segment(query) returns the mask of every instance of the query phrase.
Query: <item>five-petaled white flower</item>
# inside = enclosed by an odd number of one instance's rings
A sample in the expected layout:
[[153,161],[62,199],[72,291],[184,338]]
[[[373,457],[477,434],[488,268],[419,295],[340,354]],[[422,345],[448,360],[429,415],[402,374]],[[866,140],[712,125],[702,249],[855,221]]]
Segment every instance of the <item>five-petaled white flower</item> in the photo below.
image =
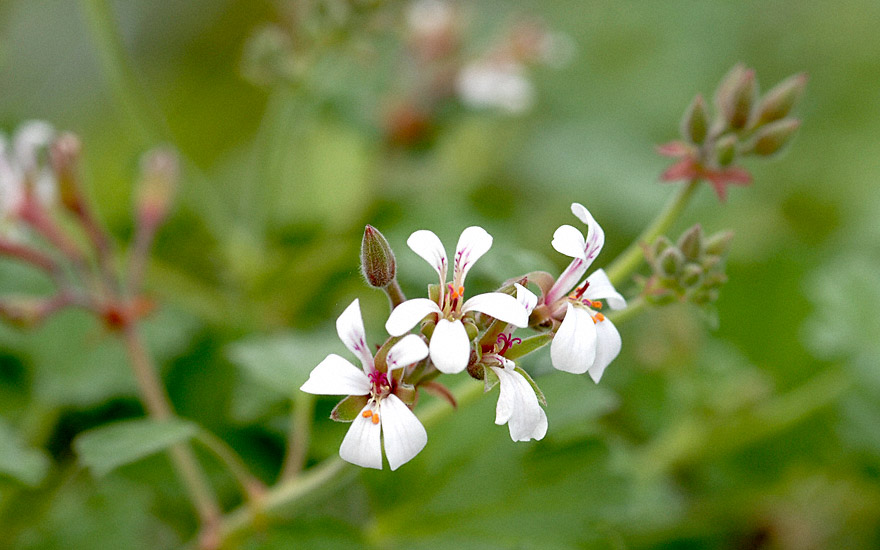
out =
[[51,170],[40,162],[40,154],[55,138],[55,129],[48,122],[34,120],[21,124],[10,142],[0,133],[0,218],[11,218],[17,216],[28,191],[27,186],[30,185],[36,199],[42,204],[46,205],[54,201],[56,184]]
[[311,394],[365,396],[368,400],[355,419],[342,442],[339,453],[344,460],[363,467],[382,469],[381,437],[390,469],[394,470],[411,459],[423,449],[427,441],[426,431],[409,407],[395,394],[400,380],[394,377],[394,371],[420,361],[428,355],[428,348],[419,336],[412,334],[405,337],[392,346],[385,359],[388,371],[377,369],[373,354],[368,349],[358,300],[356,298],[337,319],[337,331],[345,346],[361,360],[363,370],[359,369],[347,360],[332,353],[311,371],[308,381],[299,389]]
[[604,243],[604,232],[586,208],[580,204],[573,203],[570,210],[589,228],[586,240],[578,229],[569,225],[564,225],[555,230],[552,245],[558,252],[574,258],[544,297],[544,303],[561,311],[561,304],[566,306],[565,316],[551,344],[551,360],[554,367],[560,370],[580,374],[588,371],[594,381],[598,383],[606,367],[620,353],[622,339],[613,323],[597,310],[603,306],[598,300],[604,299],[612,309],[626,308],[626,301],[616,290],[602,269],[595,271],[579,286],[573,291],[577,283],[601,250]]
[[495,292],[477,295],[463,302],[465,277],[473,264],[491,248],[492,238],[482,227],[472,226],[462,232],[456,248],[452,283],[447,283],[448,259],[444,248],[439,238],[429,230],[415,231],[406,242],[412,250],[434,267],[439,277],[439,294],[437,302],[426,298],[411,299],[400,304],[392,312],[386,323],[387,332],[397,337],[407,332],[428,315],[436,315],[436,323],[430,342],[430,357],[437,369],[444,373],[456,374],[467,367],[470,356],[470,339],[462,320],[463,315],[472,311],[480,312],[518,327],[528,326],[528,312],[516,298],[507,294]]

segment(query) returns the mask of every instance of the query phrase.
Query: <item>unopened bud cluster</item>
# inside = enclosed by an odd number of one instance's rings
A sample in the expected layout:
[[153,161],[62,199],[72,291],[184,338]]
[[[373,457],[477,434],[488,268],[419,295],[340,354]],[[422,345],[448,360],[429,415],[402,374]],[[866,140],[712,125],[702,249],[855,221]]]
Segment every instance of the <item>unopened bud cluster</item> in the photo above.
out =
[[733,233],[727,231],[717,233],[708,237],[704,236],[701,226],[697,224],[683,234],[674,244],[664,236],[659,237],[646,249],[646,258],[653,274],[643,282],[644,286],[643,294],[647,301],[656,305],[665,305],[676,301],[693,303],[703,306],[713,303],[719,296],[720,287],[726,282],[725,261]]
[[724,78],[717,89],[714,98],[715,113],[713,117],[702,95],[697,95],[684,114],[680,126],[681,139],[658,147],[661,154],[681,159],[663,174],[662,179],[668,181],[705,179],[712,183],[721,199],[725,198],[726,184],[746,185],[752,180],[750,174],[737,165],[741,158],[751,156],[768,157],[782,150],[790,141],[801,122],[790,115],[806,86],[807,76],[802,73],[787,78],[761,97],[754,71],[740,64],[735,66]]

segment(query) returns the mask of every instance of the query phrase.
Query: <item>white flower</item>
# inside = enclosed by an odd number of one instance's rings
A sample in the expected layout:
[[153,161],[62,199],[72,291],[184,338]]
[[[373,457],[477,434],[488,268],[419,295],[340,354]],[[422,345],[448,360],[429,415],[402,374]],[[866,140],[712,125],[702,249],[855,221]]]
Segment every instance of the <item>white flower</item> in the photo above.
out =
[[521,373],[517,371],[514,362],[496,355],[485,359],[496,359],[502,364],[498,366],[488,366],[498,378],[500,391],[496,411],[495,424],[500,425],[507,423],[512,441],[527,441],[531,439],[540,440],[545,436],[548,425],[546,414],[540,405],[535,391],[529,382]]
[[424,298],[413,299],[402,303],[393,310],[386,323],[386,329],[391,335],[398,336],[405,334],[428,315],[434,314],[437,320],[430,342],[430,357],[436,368],[442,372],[452,374],[460,372],[467,367],[470,356],[470,339],[461,318],[468,312],[477,311],[519,327],[528,326],[528,313],[524,306],[511,295],[496,292],[481,294],[463,301],[465,277],[472,266],[491,247],[492,237],[482,228],[473,225],[462,232],[456,249],[452,283],[447,284],[448,259],[444,248],[438,237],[432,231],[422,230],[414,232],[407,241],[409,247],[434,267],[439,277],[439,296],[437,302]]
[[309,394],[367,396],[367,402],[353,422],[340,447],[340,458],[363,467],[382,469],[382,439],[390,468],[394,470],[410,460],[423,449],[427,441],[425,429],[407,405],[395,394],[400,379],[394,377],[394,371],[420,361],[428,355],[427,345],[417,335],[408,335],[391,347],[385,359],[387,371],[377,370],[373,357],[368,348],[358,301],[356,298],[337,319],[337,331],[345,346],[361,360],[362,370],[338,355],[330,354],[311,372],[308,380],[300,389]]
[[55,129],[44,121],[29,121],[20,125],[10,143],[0,133],[0,218],[11,218],[16,216],[26,196],[27,185],[31,185],[37,200],[45,205],[54,201],[56,184],[51,169],[40,161],[41,154],[49,145],[55,137]]
[[604,233],[587,209],[575,202],[571,208],[573,213],[588,226],[588,238],[577,229],[569,225],[560,226],[554,234],[552,245],[557,251],[574,259],[544,297],[545,304],[565,303],[566,309],[564,318],[551,344],[551,360],[554,367],[560,370],[579,374],[586,372],[598,383],[606,367],[618,355],[621,348],[621,338],[615,326],[602,313],[595,311],[603,306],[598,300],[604,299],[612,309],[626,308],[626,301],[615,289],[603,270],[594,271],[577,289],[566,296],[571,291],[601,250],[604,243]]
[[481,60],[467,65],[460,71],[456,83],[456,90],[462,102],[471,108],[497,108],[512,114],[518,114],[526,111],[532,106],[534,93],[531,82],[527,79],[524,69],[519,63],[508,61]]

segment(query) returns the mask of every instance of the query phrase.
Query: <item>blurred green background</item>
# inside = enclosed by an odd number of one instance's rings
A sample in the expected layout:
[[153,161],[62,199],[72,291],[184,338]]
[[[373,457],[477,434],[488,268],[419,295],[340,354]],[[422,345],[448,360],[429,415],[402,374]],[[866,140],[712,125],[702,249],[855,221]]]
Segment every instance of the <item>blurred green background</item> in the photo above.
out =
[[[428,448],[397,472],[354,471],[283,521],[229,544],[236,548],[612,548],[811,549],[880,547],[880,321],[874,304],[880,303],[880,116],[880,2],[865,0],[834,4],[816,1],[517,2],[480,0],[462,4],[462,57],[470,60],[506,34],[517,19],[539,17],[572,50],[565,63],[530,67],[535,104],[523,114],[468,109],[451,99],[439,102],[419,139],[395,139],[390,113],[419,95],[420,66],[407,56],[406,2],[273,1],[32,2],[16,0],[0,3],[0,128],[10,133],[22,120],[40,118],[82,136],[88,192],[123,252],[132,235],[131,199],[142,152],[170,143],[185,161],[175,213],[161,230],[146,284],[163,307],[144,327],[178,413],[213,430],[240,453],[264,482],[272,483],[281,467],[291,398],[302,378],[327,353],[345,353],[333,330],[334,319],[353,298],[360,298],[370,338],[381,339],[387,298],[361,283],[357,251],[366,222],[382,230],[398,253],[401,284],[409,295],[421,295],[431,272],[404,244],[409,232],[430,227],[451,247],[463,227],[479,223],[495,237],[494,247],[475,267],[469,292],[488,290],[507,278],[539,267],[558,274],[566,262],[548,246],[555,227],[573,221],[568,205],[583,202],[606,230],[607,244],[595,266],[607,265],[643,228],[675,190],[657,179],[668,163],[652,147],[677,137],[677,121],[695,93],[709,94],[736,61],[754,67],[763,91],[790,74],[806,70],[811,80],[798,113],[804,124],[786,153],[773,161],[748,163],[755,185],[732,190],[725,205],[704,187],[670,236],[699,221],[709,233],[729,228],[736,233],[714,329],[700,310],[684,305],[652,310],[622,327],[623,351],[597,387],[589,378],[551,372],[546,350],[527,361],[548,399],[549,431],[544,441],[512,444],[505,427],[494,426],[494,394],[430,427]],[[120,345],[98,324],[76,312],[59,315],[35,331],[0,327],[0,548],[173,548],[190,539],[196,524],[166,457],[158,455],[98,478],[78,464],[70,442],[85,429],[144,414]],[[309,463],[334,455],[347,426],[324,420],[335,401],[320,399]],[[1,263],[0,292],[46,292],[46,283],[18,264]],[[226,508],[240,503],[234,483],[210,455],[202,456]],[[251,59],[268,39],[282,59]]]

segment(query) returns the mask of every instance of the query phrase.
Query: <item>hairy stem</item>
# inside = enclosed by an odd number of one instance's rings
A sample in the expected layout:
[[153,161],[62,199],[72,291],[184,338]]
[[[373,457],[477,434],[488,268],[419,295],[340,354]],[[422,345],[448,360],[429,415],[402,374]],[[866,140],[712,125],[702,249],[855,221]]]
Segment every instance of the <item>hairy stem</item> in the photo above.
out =
[[654,220],[605,270],[612,284],[618,286],[638,268],[644,257],[642,245],[649,244],[657,237],[663,234],[668,230],[683,211],[689,202],[698,186],[700,180],[695,179],[680,188]]
[[283,464],[280,476],[281,481],[293,478],[300,474],[305,464],[310,437],[314,411],[315,398],[310,394],[300,392],[293,401],[290,425],[287,441],[288,448]]

